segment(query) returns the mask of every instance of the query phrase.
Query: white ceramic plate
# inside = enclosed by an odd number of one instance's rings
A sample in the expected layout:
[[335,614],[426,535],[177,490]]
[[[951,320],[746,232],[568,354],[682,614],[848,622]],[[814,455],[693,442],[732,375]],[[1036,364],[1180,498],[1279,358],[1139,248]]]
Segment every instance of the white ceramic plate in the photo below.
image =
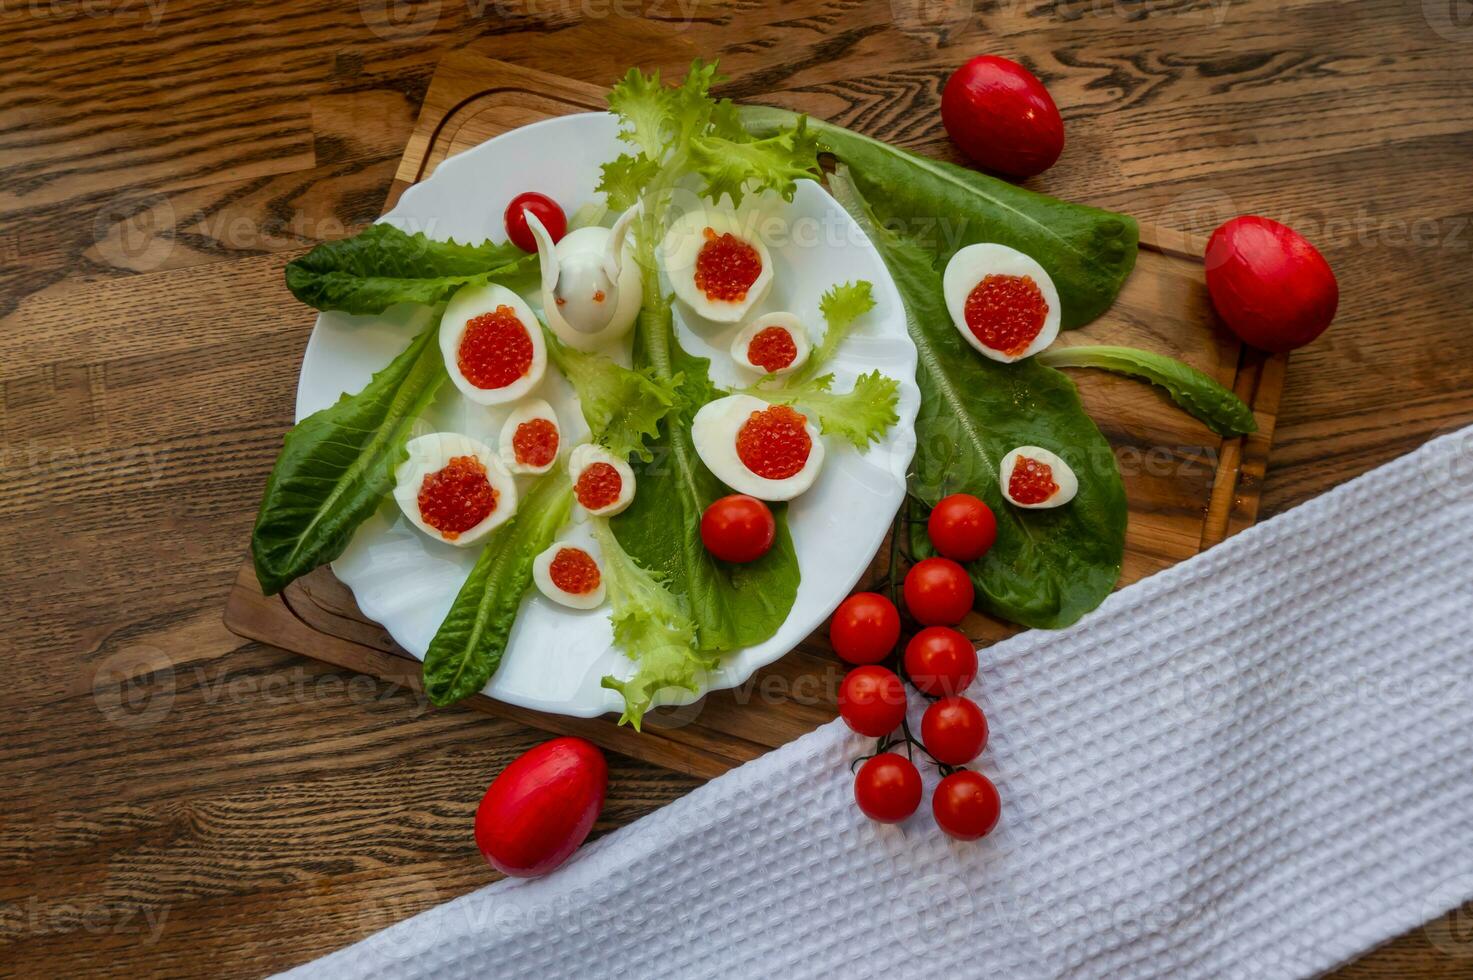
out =
[[[800,180],[794,202],[763,202],[788,230],[769,242],[776,277],[772,291],[751,315],[790,309],[821,332],[818,297],[835,283],[864,278],[873,283],[876,308],[861,320],[832,363],[837,390],[847,390],[855,376],[875,368],[900,382],[899,423],[864,455],[830,439],[824,469],[814,488],[791,504],[788,514],[802,575],[794,607],[784,625],[766,643],[727,654],[707,689],[732,688],[777,659],[817,628],[848,593],[875,554],[904,495],[919,397],[914,378],[916,352],[906,333],[903,305],[879,255],[842,208],[816,184]],[[514,194],[533,189],[557,199],[569,212],[595,200],[600,164],[622,152],[613,115],[594,113],[555,118],[507,133],[443,162],[429,180],[410,188],[383,221],[436,238],[476,242],[504,238],[503,211]],[[599,686],[603,675],[631,676],[635,664],[612,646],[607,607],[581,613],[556,605],[532,589],[523,603],[502,662],[484,693],[508,703],[583,718],[623,709],[619,693]],[[362,611],[384,626],[402,647],[421,658],[477,557],[477,548],[455,548],[417,532],[389,498],[357,534],[332,569],[352,590]],[[428,322],[428,310],[404,305],[378,317],[321,314],[307,346],[295,410],[299,419],[334,402],[344,391],[357,391]],[[447,384],[415,432],[457,430],[494,446],[507,409],[474,406]],[[738,327],[699,323],[676,304],[677,330],[686,349],[712,358],[712,378],[722,384],[740,380],[728,347]],[[550,365],[539,392],[557,410],[569,447],[587,432],[567,385]],[[668,690],[659,703],[690,703],[696,696]]]

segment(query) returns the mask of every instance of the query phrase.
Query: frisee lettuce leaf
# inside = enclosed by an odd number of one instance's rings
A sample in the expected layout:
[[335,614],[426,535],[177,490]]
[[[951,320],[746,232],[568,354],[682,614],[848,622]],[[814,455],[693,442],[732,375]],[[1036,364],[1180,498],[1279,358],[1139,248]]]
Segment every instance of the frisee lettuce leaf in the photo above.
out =
[[423,686],[431,703],[443,707],[479,692],[497,670],[523,598],[532,581],[532,566],[536,556],[551,545],[559,528],[567,522],[573,502],[572,488],[564,472],[553,471],[540,479],[520,500],[517,512],[510,520],[493,531],[426,652],[422,668]]
[[340,556],[361,523],[373,513],[394,482],[393,468],[405,458],[404,446],[413,423],[431,401],[447,375],[437,341],[439,320],[437,316],[389,365],[377,373],[358,394],[344,394],[336,403],[303,419],[289,431],[268,480],[252,535],[251,551],[257,577],[265,594],[275,594],[296,578]]
[[696,628],[683,601],[669,591],[658,576],[642,567],[626,552],[604,519],[594,517],[589,524],[601,551],[603,574],[611,604],[610,616],[615,644],[638,663],[634,675],[625,681],[608,675],[601,680],[602,686],[619,691],[626,703],[620,722],[640,730],[643,717],[660,689],[675,686],[698,694],[704,674],[717,666],[718,657],[698,651],[696,644]]
[[1052,367],[1097,368],[1143,379],[1162,388],[1179,406],[1202,422],[1217,435],[1231,437],[1256,431],[1257,424],[1251,409],[1231,391],[1204,373],[1182,362],[1164,355],[1127,347],[1092,346],[1056,347],[1036,356],[1039,361]]
[[857,319],[875,307],[871,282],[860,280],[832,286],[820,299],[820,309],[826,324],[824,336],[802,368],[786,378],[768,376],[744,390],[771,403],[798,405],[818,420],[822,433],[844,439],[860,451],[881,438],[898,419],[899,386],[897,381],[875,370],[857,378],[850,391],[841,394],[833,391],[834,375],[818,373],[831,359]]
[[577,350],[562,343],[549,331],[544,329],[549,356],[576,391],[584,417],[594,440],[622,459],[635,454],[647,462],[652,456],[647,444],[658,435],[658,424],[670,411],[679,397],[679,378],[656,378],[650,372],[624,368],[605,355]]
[[537,258],[508,243],[496,244],[489,241],[476,245],[431,239],[422,233],[409,234],[392,225],[379,222],[350,238],[323,243],[285,266],[286,285],[298,300],[316,309],[375,315],[401,302],[436,305],[464,285],[494,280],[515,290],[527,287],[537,270]]

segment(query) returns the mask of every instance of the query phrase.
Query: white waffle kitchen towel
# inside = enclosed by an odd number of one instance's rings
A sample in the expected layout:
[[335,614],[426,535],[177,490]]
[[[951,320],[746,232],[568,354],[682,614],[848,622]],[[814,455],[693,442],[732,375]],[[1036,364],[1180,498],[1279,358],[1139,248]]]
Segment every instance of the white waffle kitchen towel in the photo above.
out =
[[[1473,428],[1455,433],[1117,594],[1073,629],[1029,632],[986,650],[975,690],[994,732],[979,767],[996,781],[1005,804],[1000,828],[980,843],[951,842],[934,827],[928,803],[901,827],[873,825],[854,808],[848,763],[869,745],[836,722],[704,786],[683,799],[585,848],[557,873],[537,881],[503,881],[419,915],[292,973],[302,977],[853,977],[1252,977],[1313,975],[1435,917],[1473,895]],[[1446,955],[1473,957],[1473,941],[1429,932]]]

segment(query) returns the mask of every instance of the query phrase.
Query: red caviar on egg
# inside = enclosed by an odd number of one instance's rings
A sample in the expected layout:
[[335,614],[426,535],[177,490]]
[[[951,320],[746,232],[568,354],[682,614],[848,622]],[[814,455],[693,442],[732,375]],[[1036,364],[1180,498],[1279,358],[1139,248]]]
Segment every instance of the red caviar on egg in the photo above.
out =
[[529,399],[515,407],[502,426],[499,439],[501,458],[509,471],[520,474],[540,475],[550,470],[556,461],[561,445],[561,432],[557,417],[550,405],[542,399]]
[[612,516],[623,511],[632,503],[635,491],[634,473],[627,463],[600,446],[592,444],[583,444],[574,448],[569,458],[569,474],[572,481],[575,499],[584,510],[595,516]]
[[669,277],[677,297],[699,316],[715,322],[734,323],[743,319],[748,310],[764,298],[772,282],[771,256],[757,231],[760,219],[754,214],[739,215],[734,211],[717,207],[702,207],[686,212],[673,221],[658,249],[661,265]]
[[441,541],[461,547],[473,544],[514,515],[518,502],[515,482],[499,456],[482,443],[465,435],[445,432],[420,436],[406,444],[406,460],[395,469],[394,496],[402,512],[418,529]]
[[518,401],[540,383],[546,368],[546,352],[540,324],[526,303],[515,293],[497,284],[464,287],[453,295],[441,319],[439,340],[448,373],[460,392],[471,401],[485,406]]
[[803,366],[811,352],[811,344],[806,330],[797,316],[788,312],[774,312],[756,318],[739,332],[733,341],[731,349],[733,358],[739,365],[764,374],[785,375]]
[[591,609],[601,605],[606,595],[603,573],[597,552],[571,541],[560,541],[547,548],[533,560],[533,579],[539,590],[550,599],[570,608]]
[[999,479],[1004,498],[1013,505],[1027,509],[1040,509],[1056,507],[1068,503],[1077,493],[1078,481],[1071,467],[1061,457],[1049,450],[1034,446],[1020,446],[1005,454],[1000,468]]
[[717,399],[701,407],[692,422],[692,440],[699,456],[716,477],[736,491],[767,501],[790,500],[810,488],[821,470],[825,450],[817,428],[800,410],[788,405],[772,405],[754,396],[739,394]]
[[1055,340],[1060,326],[1060,302],[1053,281],[1039,263],[1025,254],[1002,244],[982,243],[962,247],[948,262],[943,278],[944,298],[957,330],[974,349],[994,360],[1010,362],[1039,353]]

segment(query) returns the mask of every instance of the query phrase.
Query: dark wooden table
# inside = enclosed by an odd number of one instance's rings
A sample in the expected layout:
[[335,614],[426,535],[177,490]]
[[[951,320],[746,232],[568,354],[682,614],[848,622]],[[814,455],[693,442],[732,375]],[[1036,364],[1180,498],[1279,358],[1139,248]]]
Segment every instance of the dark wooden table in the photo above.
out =
[[[228,0],[30,0],[0,4],[0,317],[0,415],[6,479],[0,485],[0,663],[7,677],[0,714],[0,973],[54,977],[81,973],[255,975],[297,964],[491,880],[469,837],[470,817],[486,780],[540,735],[463,711],[429,712],[412,694],[235,638],[220,625],[220,605],[241,559],[263,480],[291,417],[294,386],[310,316],[280,288],[281,265],[317,241],[342,236],[376,217],[437,59],[467,43],[500,58],[605,84],[632,61],[676,67],[696,53],[722,57],[738,99],[798,85],[832,92],[835,117],[900,114],[923,149],[948,154],[935,107],[947,71],[976,52],[1024,59],[1050,86],[1067,119],[1069,147],[1040,186],[1199,234],[1233,213],[1255,211],[1295,224],[1321,246],[1341,277],[1343,313],[1331,333],[1292,359],[1262,509],[1268,517],[1473,418],[1473,21],[1448,0],[1277,3],[1258,0],[1059,0],[725,3],[708,0],[575,0],[239,3]],[[1473,949],[1465,919],[1440,919],[1345,968],[1347,976],[1473,976]],[[604,832],[691,790],[696,781],[615,756]]]

